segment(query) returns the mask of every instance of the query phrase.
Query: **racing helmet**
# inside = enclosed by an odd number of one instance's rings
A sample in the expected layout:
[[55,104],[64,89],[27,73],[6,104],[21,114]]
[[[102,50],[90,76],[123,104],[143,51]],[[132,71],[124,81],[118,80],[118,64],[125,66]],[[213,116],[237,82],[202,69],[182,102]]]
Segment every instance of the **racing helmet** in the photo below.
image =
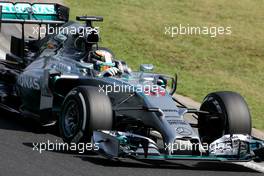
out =
[[110,68],[115,66],[114,57],[112,53],[111,52],[104,49],[98,49],[93,52],[93,59],[95,63],[95,69],[101,72],[102,71],[104,71]]

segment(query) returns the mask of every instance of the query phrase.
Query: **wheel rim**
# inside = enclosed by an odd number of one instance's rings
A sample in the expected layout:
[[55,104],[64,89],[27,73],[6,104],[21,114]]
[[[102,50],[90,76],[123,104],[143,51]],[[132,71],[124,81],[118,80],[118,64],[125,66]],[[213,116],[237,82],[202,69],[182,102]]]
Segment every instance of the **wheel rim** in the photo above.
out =
[[217,116],[213,118],[202,117],[203,119],[201,122],[201,128],[199,131],[201,137],[208,137],[210,138],[209,141],[212,142],[211,140],[216,140],[213,138],[217,137],[216,138],[223,136],[225,134],[228,127],[226,115],[226,113],[221,107],[220,102],[216,99],[212,97],[208,97],[207,101],[201,108],[201,110],[208,111],[213,114],[217,114]]
[[77,131],[78,128],[79,118],[80,115],[78,105],[76,101],[72,100],[71,100],[66,107],[66,109],[64,117],[63,125],[65,134],[67,137],[71,137],[75,135]]

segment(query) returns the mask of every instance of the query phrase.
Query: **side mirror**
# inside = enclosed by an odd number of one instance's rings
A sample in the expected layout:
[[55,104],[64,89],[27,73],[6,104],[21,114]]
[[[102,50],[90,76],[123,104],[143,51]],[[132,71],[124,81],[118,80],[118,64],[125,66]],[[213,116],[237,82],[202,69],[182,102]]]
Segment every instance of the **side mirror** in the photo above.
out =
[[155,67],[151,64],[141,64],[140,67],[140,71],[145,72],[149,72],[153,70],[154,68]]

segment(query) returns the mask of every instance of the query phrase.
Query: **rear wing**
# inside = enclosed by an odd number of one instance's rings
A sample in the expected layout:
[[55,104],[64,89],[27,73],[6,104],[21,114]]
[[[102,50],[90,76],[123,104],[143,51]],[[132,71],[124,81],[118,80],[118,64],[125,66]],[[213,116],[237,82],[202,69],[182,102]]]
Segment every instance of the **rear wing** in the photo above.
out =
[[[24,62],[25,50],[25,24],[36,24],[40,26],[43,25],[49,25],[58,26],[62,25],[67,22],[68,22],[69,18],[69,8],[55,3],[38,3],[18,2],[14,2],[0,1],[0,32],[1,30],[1,24],[6,23],[17,24],[21,24],[22,30],[21,29],[22,34],[22,38],[20,39],[12,36],[11,40],[11,53],[15,51],[16,57],[20,57]],[[39,35],[38,39],[42,38],[39,31]],[[12,49],[15,46],[15,50]]]
[[30,24],[63,24],[69,20],[69,8],[61,5],[60,4],[48,3],[38,3],[18,2],[14,3],[12,2],[6,2],[0,1],[0,24],[3,23],[9,23]]

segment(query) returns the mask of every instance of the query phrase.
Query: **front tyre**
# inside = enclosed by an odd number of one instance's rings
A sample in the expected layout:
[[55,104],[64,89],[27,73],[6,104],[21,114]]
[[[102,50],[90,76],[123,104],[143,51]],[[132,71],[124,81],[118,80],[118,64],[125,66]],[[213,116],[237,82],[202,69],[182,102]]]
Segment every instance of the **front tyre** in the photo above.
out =
[[198,119],[199,133],[202,142],[210,143],[226,134],[251,134],[251,116],[247,105],[243,97],[237,93],[225,91],[226,92],[217,92],[211,93],[206,96],[200,108],[201,111],[206,111],[210,114],[200,114]]
[[103,93],[99,92],[98,88],[94,87],[86,86],[81,86],[75,88],[69,92],[65,99],[63,103],[61,112],[59,120],[59,124],[60,134],[62,138],[65,142],[69,143],[90,142],[93,130],[111,130],[113,121],[113,115],[111,103],[108,96]]

